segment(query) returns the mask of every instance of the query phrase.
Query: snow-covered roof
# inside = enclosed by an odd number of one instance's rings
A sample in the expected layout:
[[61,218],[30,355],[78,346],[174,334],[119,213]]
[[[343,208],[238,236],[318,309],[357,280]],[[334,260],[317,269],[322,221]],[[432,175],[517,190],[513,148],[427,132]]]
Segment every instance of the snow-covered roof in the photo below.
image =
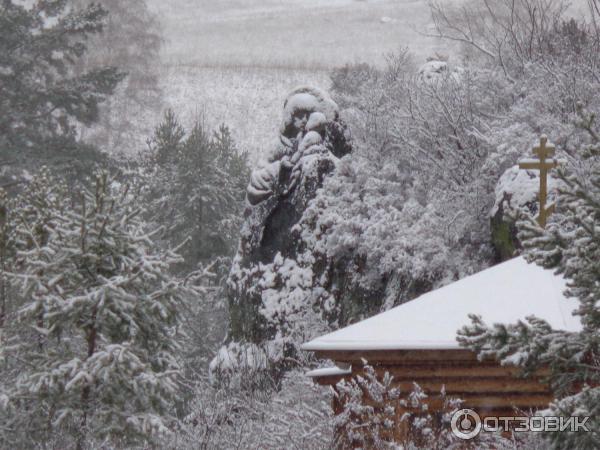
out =
[[553,328],[576,332],[582,328],[579,318],[571,314],[578,304],[577,300],[563,296],[567,284],[562,277],[537,265],[528,263],[520,256],[426,294],[416,299],[370,318],[310,341],[302,346],[302,350],[313,351],[434,349],[460,349],[456,339],[457,330],[470,323],[468,313],[480,315],[487,324],[500,323],[513,323],[531,315],[545,319]]
[[347,375],[352,373],[352,369],[345,369],[338,367],[329,367],[317,369],[310,371],[305,374],[308,377],[315,378],[327,376],[340,376]]

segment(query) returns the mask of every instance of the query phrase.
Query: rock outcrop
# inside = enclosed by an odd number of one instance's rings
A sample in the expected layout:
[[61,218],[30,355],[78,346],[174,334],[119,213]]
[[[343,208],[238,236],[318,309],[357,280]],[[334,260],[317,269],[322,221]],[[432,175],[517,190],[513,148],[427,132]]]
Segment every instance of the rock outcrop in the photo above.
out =
[[[238,251],[234,259],[227,284],[227,291],[230,314],[229,345],[238,348],[241,342],[252,347],[270,342],[280,342],[279,348],[266,350],[269,359],[281,359],[286,352],[286,325],[294,314],[309,315],[312,303],[306,297],[313,287],[312,271],[307,267],[297,224],[325,178],[333,171],[339,158],[351,152],[349,133],[339,116],[337,104],[322,90],[310,87],[300,87],[292,91],[285,100],[280,135],[280,144],[260,167],[253,172],[247,190],[248,203]],[[215,371],[220,367],[218,356],[210,367]],[[284,298],[279,295],[281,291],[295,293]]]
[[[501,262],[516,256],[521,249],[521,245],[517,236],[516,220],[518,210],[525,210],[534,217],[538,212],[538,197],[540,182],[538,171],[522,170],[517,166],[513,166],[504,172],[497,183],[495,191],[496,200],[490,214],[491,236],[497,262]],[[548,200],[551,204],[556,200],[559,182],[553,178],[548,176]]]

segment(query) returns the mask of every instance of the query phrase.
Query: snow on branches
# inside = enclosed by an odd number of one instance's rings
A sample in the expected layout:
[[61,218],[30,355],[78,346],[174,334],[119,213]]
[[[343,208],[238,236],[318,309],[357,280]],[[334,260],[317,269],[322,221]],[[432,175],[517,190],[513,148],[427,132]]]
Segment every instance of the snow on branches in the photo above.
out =
[[14,262],[5,275],[19,290],[19,305],[11,315],[11,326],[7,328],[5,353],[9,363],[18,369],[7,384],[7,423],[29,435],[29,439],[59,439],[64,443],[71,437],[81,449],[91,437],[117,439],[122,443],[145,442],[155,434],[168,433],[176,422],[172,415],[174,401],[178,398],[179,364],[177,360],[179,326],[178,307],[188,289],[169,273],[170,266],[181,259],[174,253],[158,249],[140,216],[142,212],[136,193],[102,172],[96,173],[89,187],[71,197],[43,170],[16,201],[9,213],[14,229]]
[[[465,444],[452,434],[450,424],[451,415],[463,402],[459,399],[448,397],[443,389],[435,395],[442,399],[443,406],[441,410],[433,415],[429,410],[427,401],[429,397],[419,385],[414,383],[411,392],[402,392],[393,381],[393,377],[387,372],[381,375],[364,360],[363,373],[338,382],[334,390],[335,401],[340,407],[340,412],[334,417],[334,425],[336,429],[336,443],[339,448],[362,448],[383,449],[412,448],[442,449],[455,448],[459,444]],[[399,435],[406,436],[399,442]],[[405,429],[405,433],[398,432]]]
[[[563,182],[559,190],[559,207],[546,229],[542,229],[533,218],[526,216],[518,223],[526,257],[531,261],[561,273],[568,281],[566,295],[579,300],[579,306],[574,314],[580,317],[583,328],[580,332],[553,330],[547,322],[535,317],[529,317],[527,323],[487,325],[478,317],[472,317],[472,324],[463,328],[458,336],[462,344],[477,351],[482,356],[494,356],[504,363],[522,366],[528,373],[544,366],[552,369],[550,380],[558,398],[550,404],[546,413],[557,416],[572,416],[591,417],[590,429],[599,430],[598,418],[600,399],[600,343],[598,339],[600,327],[600,283],[600,237],[600,169],[598,150],[600,144],[592,116],[580,109],[581,123],[587,123],[588,144],[578,153],[579,164],[573,164],[570,170],[558,170],[558,178]],[[600,444],[597,431],[589,433],[548,433],[546,437],[554,448],[594,448]]]

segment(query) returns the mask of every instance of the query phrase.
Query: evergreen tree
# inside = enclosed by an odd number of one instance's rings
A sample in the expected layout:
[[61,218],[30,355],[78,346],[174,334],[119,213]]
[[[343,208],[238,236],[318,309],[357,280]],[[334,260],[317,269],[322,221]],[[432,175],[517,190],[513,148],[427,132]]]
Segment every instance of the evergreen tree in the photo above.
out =
[[238,152],[228,127],[223,125],[211,135],[198,121],[187,135],[173,111],[167,111],[162,123],[157,126],[153,137],[149,142],[152,155],[149,166],[151,174],[151,193],[159,224],[166,227],[165,236],[172,246],[179,245],[188,240],[180,249],[188,267],[194,270],[199,263],[208,264],[216,258],[231,255],[235,248],[241,222],[241,214],[244,204],[245,188],[249,175],[246,154]]
[[179,122],[174,112],[170,109],[165,112],[163,121],[155,128],[154,134],[149,143],[153,153],[152,158],[154,163],[160,166],[173,165],[177,159],[177,154],[180,150],[185,136],[185,131],[183,127]]
[[552,415],[590,417],[586,425],[592,432],[572,432],[548,433],[547,437],[554,448],[598,448],[600,443],[600,351],[600,135],[594,127],[594,116],[585,114],[580,109],[581,125],[589,134],[592,143],[582,153],[583,171],[573,172],[559,171],[558,175],[566,187],[560,191],[560,211],[544,231],[533,219],[528,218],[520,222],[522,240],[528,260],[561,273],[568,281],[567,296],[576,298],[580,303],[575,313],[580,319],[583,327],[581,332],[554,331],[547,322],[535,317],[528,318],[527,323],[486,325],[479,317],[472,317],[473,324],[462,329],[459,335],[461,343],[479,352],[480,356],[493,356],[507,363],[522,365],[527,374],[547,365],[552,369],[551,385],[557,395],[557,400],[548,406]]
[[68,8],[68,0],[40,0],[27,7],[27,3],[3,0],[0,4],[0,166],[9,165],[20,168],[52,163],[71,164],[73,159],[98,159],[98,154],[92,149],[78,144],[78,127],[92,124],[99,119],[99,104],[112,94],[123,75],[115,67],[102,67],[76,74],[75,63],[87,52],[86,39],[102,30],[107,12],[96,3],[78,11]]
[[159,79],[161,67],[159,54],[162,42],[160,26],[157,16],[150,11],[145,0],[104,0],[97,2],[90,0],[68,0],[77,8],[85,8],[98,2],[108,13],[103,31],[91,37],[89,49],[78,62],[77,67],[80,71],[91,70],[108,66],[118,67],[127,74],[112,96],[101,106],[98,126],[86,131],[85,136],[87,140],[104,149],[121,151],[136,148],[136,144],[144,145],[142,137],[151,133],[154,120],[160,114],[162,93],[159,84]]
[[14,207],[12,214],[15,255],[13,269],[6,275],[12,283],[19,286],[21,305],[11,316],[11,325],[4,328],[4,353],[8,366],[3,382],[4,418],[5,429],[12,431],[1,436],[4,445],[15,446],[50,440],[60,446],[70,446],[73,439],[81,449],[92,439],[107,439],[119,446],[148,441],[156,434],[168,433],[176,421],[171,415],[178,396],[177,382],[180,370],[176,359],[180,321],[178,309],[185,295],[189,295],[186,288],[169,274],[169,266],[181,260],[176,254],[159,250],[145,229],[138,196],[103,173],[96,174],[91,189],[84,189],[77,198],[69,199],[60,185],[44,172],[33,180]]
[[184,348],[186,375],[197,380],[198,372],[204,374],[207,362],[214,356],[214,351],[222,342],[226,331],[227,313],[222,294],[223,282],[230,267],[230,258],[237,244],[245,195],[245,188],[249,175],[246,155],[238,151],[227,127],[222,126],[211,135],[197,122],[188,134],[172,111],[168,110],[149,142],[150,156],[146,162],[144,177],[150,209],[153,213],[152,220],[164,230],[160,237],[169,246],[177,247],[186,261],[175,268],[177,272],[186,273],[202,291],[191,300],[184,316],[187,338]]

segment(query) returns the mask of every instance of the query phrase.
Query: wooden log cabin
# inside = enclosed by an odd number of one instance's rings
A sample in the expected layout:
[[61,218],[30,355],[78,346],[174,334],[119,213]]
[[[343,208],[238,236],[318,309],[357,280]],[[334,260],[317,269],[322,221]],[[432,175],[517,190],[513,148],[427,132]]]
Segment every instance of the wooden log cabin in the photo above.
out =
[[[578,302],[563,295],[566,286],[564,278],[518,257],[423,295],[412,301],[304,344],[303,350],[314,352],[317,357],[333,361],[336,367],[316,370],[308,374],[317,383],[334,387],[340,380],[362,374],[365,359],[381,377],[387,371],[394,377],[393,382],[404,395],[410,392],[415,381],[428,395],[429,410],[434,413],[442,407],[441,391],[443,386],[447,396],[464,400],[463,407],[473,409],[483,418],[489,416],[517,416],[547,406],[554,396],[543,379],[548,372],[542,371],[529,378],[520,378],[521,370],[516,367],[502,366],[495,361],[478,361],[474,352],[459,346],[456,340],[457,330],[470,323],[468,313],[480,315],[486,323],[514,323],[531,315],[545,319],[553,328],[574,331],[582,329],[579,319],[571,315]],[[339,412],[343,405],[334,404],[334,411]]]

